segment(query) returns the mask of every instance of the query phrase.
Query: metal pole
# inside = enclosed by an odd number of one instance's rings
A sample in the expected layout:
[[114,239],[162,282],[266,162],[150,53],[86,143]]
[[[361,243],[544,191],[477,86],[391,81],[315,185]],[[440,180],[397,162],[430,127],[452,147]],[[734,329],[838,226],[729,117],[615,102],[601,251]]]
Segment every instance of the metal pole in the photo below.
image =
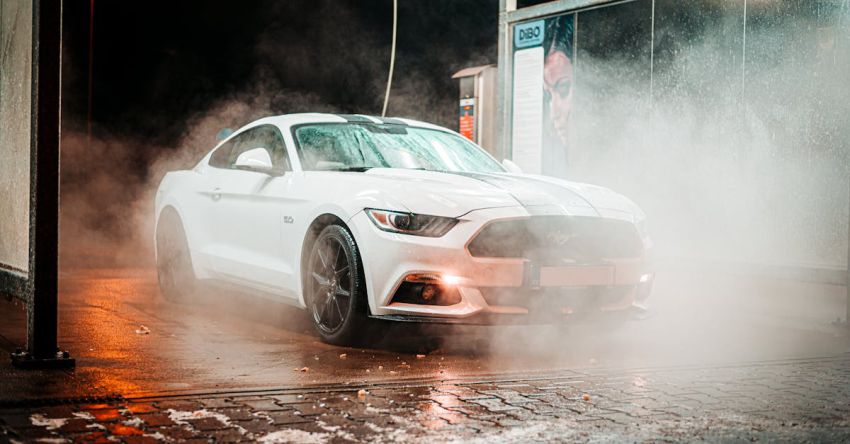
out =
[[[844,326],[850,331],[850,215],[848,215],[848,233],[847,240],[848,244],[847,257],[847,270],[845,278],[846,297],[845,306],[845,311]],[[850,13],[850,0],[845,0],[839,20],[839,24],[838,28],[841,29],[846,25],[844,20]],[[846,45],[849,43],[846,37],[843,39],[838,39],[837,45]],[[846,53],[847,48],[843,47],[844,52],[841,52],[837,46],[836,53]]]
[[61,2],[54,0],[34,1],[34,35],[38,38],[34,43],[38,56],[34,57],[33,76],[35,96],[34,133],[36,137],[34,154],[35,178],[31,192],[31,204],[34,211],[34,220],[35,242],[31,245],[34,264],[30,269],[32,274],[33,290],[28,326],[28,349],[34,359],[46,359],[56,355],[57,317],[58,232],[59,114],[60,56]]
[[397,28],[398,4],[398,0],[393,0],[393,22],[392,35],[391,56],[389,70],[386,93],[381,115],[385,118],[388,105],[393,75],[395,57],[396,47]]
[[31,153],[30,206],[30,237],[29,282],[31,293],[28,310],[27,335],[27,352],[12,354],[14,365],[37,368],[74,366],[74,360],[67,357],[67,353],[60,353],[57,347],[58,261],[59,170],[62,6],[62,0],[34,0],[33,5],[33,41],[32,92],[33,104]]
[[95,0],[90,0],[89,21],[88,59],[88,78],[87,127],[87,148],[91,147],[92,134],[93,104],[93,46],[94,14]]
[[509,72],[512,68],[510,64],[509,51],[507,14],[511,7],[515,8],[515,1],[500,0],[499,5],[498,43],[497,68],[498,66],[496,93],[496,113],[495,152],[498,160],[509,158],[511,154],[507,140],[509,136],[508,126],[510,118],[510,108],[507,104],[509,93],[507,88],[511,77]]
[[[846,281],[844,284],[847,291],[847,298],[845,302],[844,325],[848,329],[850,329],[850,213],[848,213],[847,224],[847,274]],[[850,1],[846,1],[845,0],[841,17],[839,20],[839,29],[846,25],[844,19],[850,15]],[[839,40],[840,44],[845,45],[849,43],[845,35],[846,38]],[[848,54],[846,46],[842,48],[844,50],[844,54]],[[838,50],[836,47],[836,53]]]

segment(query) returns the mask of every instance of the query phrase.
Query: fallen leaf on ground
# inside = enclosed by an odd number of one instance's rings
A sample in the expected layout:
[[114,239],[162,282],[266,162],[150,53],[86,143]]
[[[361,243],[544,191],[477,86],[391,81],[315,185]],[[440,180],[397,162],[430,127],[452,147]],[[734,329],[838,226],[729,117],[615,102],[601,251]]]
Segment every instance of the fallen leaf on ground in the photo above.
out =
[[583,400],[586,401],[590,401],[591,399],[590,395],[588,394],[583,394],[582,397]]

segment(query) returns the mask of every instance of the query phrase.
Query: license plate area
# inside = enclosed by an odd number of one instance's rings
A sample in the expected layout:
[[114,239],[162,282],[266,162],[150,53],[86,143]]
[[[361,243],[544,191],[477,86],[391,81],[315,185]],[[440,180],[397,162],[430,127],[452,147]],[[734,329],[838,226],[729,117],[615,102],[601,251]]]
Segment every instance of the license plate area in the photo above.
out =
[[536,287],[575,287],[598,286],[608,286],[615,285],[616,267],[608,264],[596,265],[541,266],[533,264],[527,264],[524,279],[527,286]]

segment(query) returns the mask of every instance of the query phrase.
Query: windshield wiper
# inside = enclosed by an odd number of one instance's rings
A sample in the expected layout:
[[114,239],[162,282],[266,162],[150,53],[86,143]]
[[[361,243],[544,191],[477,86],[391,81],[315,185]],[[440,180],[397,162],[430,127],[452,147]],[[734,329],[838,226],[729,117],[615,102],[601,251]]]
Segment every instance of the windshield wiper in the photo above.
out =
[[376,167],[368,166],[351,166],[349,167],[336,168],[332,169],[328,170],[328,171],[351,172],[363,172]]

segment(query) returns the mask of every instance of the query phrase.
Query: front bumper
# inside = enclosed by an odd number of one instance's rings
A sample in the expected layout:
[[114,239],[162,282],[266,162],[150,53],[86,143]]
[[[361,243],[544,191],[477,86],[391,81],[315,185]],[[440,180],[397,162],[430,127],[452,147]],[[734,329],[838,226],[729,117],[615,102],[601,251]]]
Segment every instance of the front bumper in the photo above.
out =
[[[460,223],[442,238],[430,238],[390,233],[378,230],[362,211],[348,222],[357,240],[363,263],[371,315],[377,318],[408,321],[483,324],[516,323],[554,323],[574,318],[627,312],[643,305],[649,294],[654,276],[649,269],[647,258],[648,240],[639,257],[597,260],[592,263],[570,263],[557,266],[543,266],[522,258],[493,258],[473,257],[465,247],[487,223],[502,219],[529,218],[529,214],[524,207],[507,207],[473,211],[463,216]],[[460,301],[451,305],[431,305],[416,303],[399,302],[393,298],[405,279],[412,274],[442,277],[460,294]]]

